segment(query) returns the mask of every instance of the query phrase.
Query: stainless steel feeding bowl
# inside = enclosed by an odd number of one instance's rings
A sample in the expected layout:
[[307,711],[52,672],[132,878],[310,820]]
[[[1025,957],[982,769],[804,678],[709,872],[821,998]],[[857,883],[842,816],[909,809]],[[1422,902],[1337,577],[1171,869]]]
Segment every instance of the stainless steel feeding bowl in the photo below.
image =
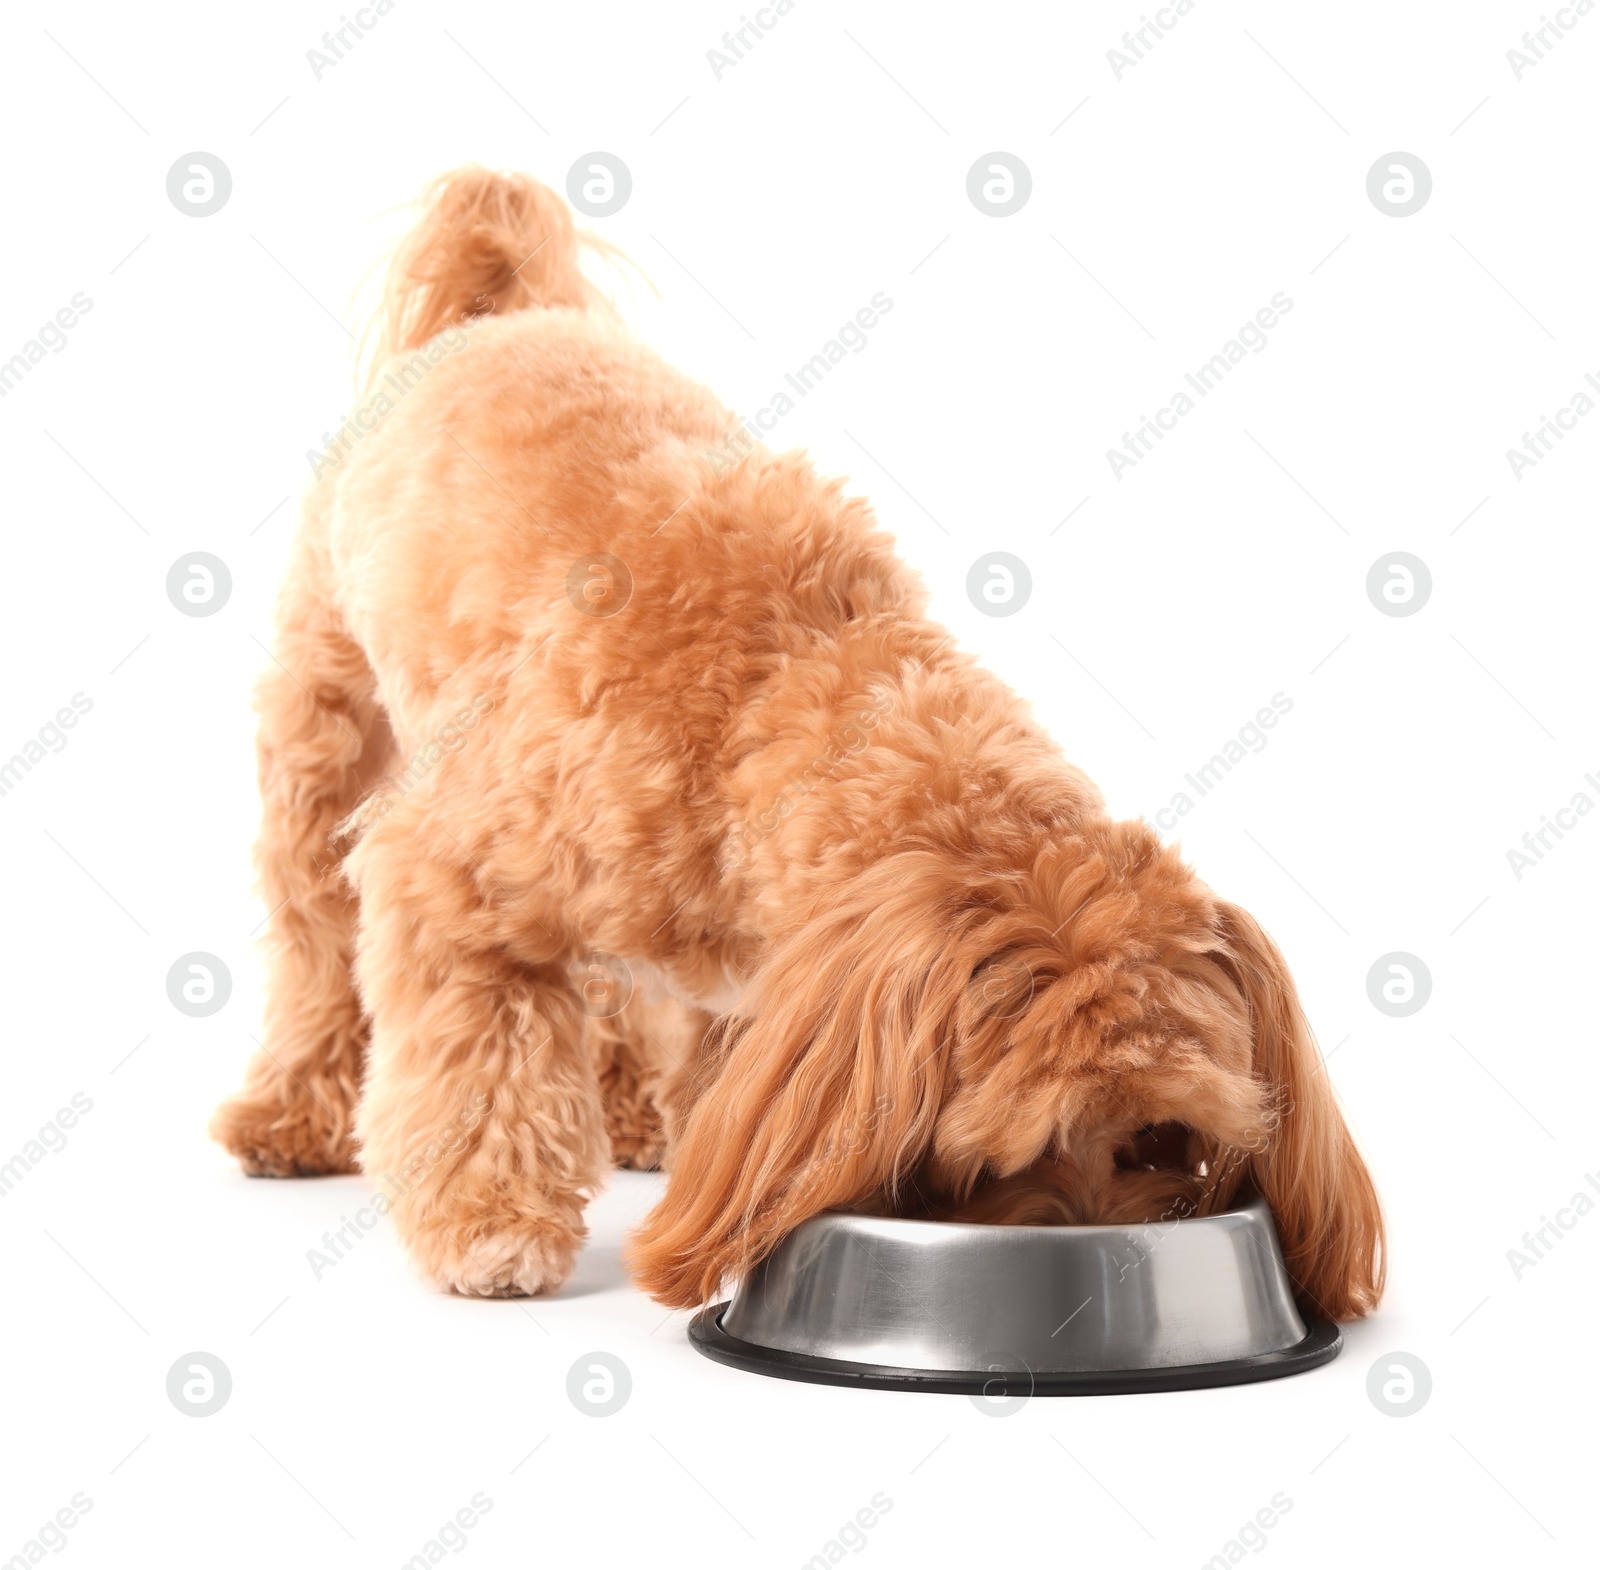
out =
[[1213,1217],[1135,1225],[1021,1226],[945,1223],[828,1212],[801,1225],[742,1283],[731,1300],[702,1310],[688,1330],[692,1343],[706,1356],[741,1369],[789,1379],[864,1387],[1011,1396],[1126,1393],[1211,1387],[1282,1377],[1329,1362],[1342,1347],[1336,1324],[1304,1321],[1295,1305],[1270,1210],[1260,1198]]

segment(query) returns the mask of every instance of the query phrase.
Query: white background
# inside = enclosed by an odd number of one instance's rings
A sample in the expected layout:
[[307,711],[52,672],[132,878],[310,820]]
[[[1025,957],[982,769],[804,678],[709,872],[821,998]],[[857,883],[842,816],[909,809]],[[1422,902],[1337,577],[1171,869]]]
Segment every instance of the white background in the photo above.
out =
[[[1592,889],[1600,822],[1587,817],[1519,880],[1505,854],[1600,769],[1591,680],[1597,413],[1519,481],[1504,453],[1599,372],[1592,153],[1600,16],[1589,15],[1519,82],[1507,59],[1537,6],[1282,7],[1203,0],[1119,81],[1108,61],[1136,5],[853,8],[803,0],[719,81],[707,59],[738,9],[399,4],[318,80],[305,55],[340,18],[335,5],[7,8],[2,360],[80,290],[94,307],[0,404],[6,547],[0,756],[20,749],[78,691],[94,708],[0,803],[7,997],[0,1160],[10,1159],[78,1091],[94,1109],[0,1201],[5,1315],[0,1556],[14,1554],[78,1490],[94,1501],[61,1550],[74,1564],[402,1565],[477,1491],[495,1501],[462,1552],[479,1562],[801,1566],[879,1491],[894,1501],[859,1549],[874,1563],[1204,1564],[1278,1491],[1294,1502],[1258,1552],[1276,1564],[1578,1562],[1586,1542],[1599,1218],[1585,1217],[1518,1281],[1506,1254],[1596,1171]],[[1270,1385],[1176,1395],[1032,1403],[997,1421],[967,1401],[769,1382],[710,1364],[622,1277],[617,1245],[658,1181],[625,1176],[599,1202],[577,1278],[552,1301],[469,1303],[431,1293],[382,1227],[319,1282],[305,1256],[366,1194],[362,1179],[250,1183],[202,1133],[211,1106],[238,1082],[261,1011],[248,852],[255,816],[250,699],[307,461],[350,404],[362,282],[425,180],[465,160],[529,170],[560,188],[579,155],[601,148],[628,163],[633,199],[599,227],[660,287],[618,285],[644,336],[747,412],[880,290],[894,310],[775,434],[872,499],[953,629],[1022,692],[1119,813],[1151,815],[1277,691],[1293,712],[1181,825],[1184,850],[1216,890],[1248,905],[1283,944],[1390,1213],[1391,1294],[1328,1369]],[[1115,479],[1105,454],[1279,290],[1295,302],[1268,339],[1135,470]],[[221,955],[235,979],[227,1008],[195,1021],[168,1004],[166,970],[191,949]],[[208,620],[178,615],[163,588],[172,561],[199,548],[229,564],[232,600]],[[228,1364],[234,1393],[215,1417],[183,1416],[164,1394],[168,1367],[196,1348]],[[1028,164],[1034,192],[1015,217],[981,215],[964,194],[968,168],[996,148]],[[584,1416],[564,1394],[568,1367],[594,1349],[625,1360],[633,1395],[615,1417]],[[1369,567],[1399,549],[1429,564],[1433,596],[1413,617],[1380,615],[1364,592]],[[1434,980],[1427,1007],[1397,1020],[1368,1002],[1367,970],[1390,950],[1420,956]],[[227,163],[234,193],[215,217],[185,216],[166,197],[167,169],[195,149]],[[1435,189],[1415,217],[1387,217],[1366,196],[1367,170],[1395,149],[1425,161]],[[966,570],[992,548],[1030,565],[1031,602],[1000,620],[967,601]],[[1397,1349],[1428,1365],[1433,1396],[1413,1417],[1385,1416],[1366,1396],[1368,1369]]]

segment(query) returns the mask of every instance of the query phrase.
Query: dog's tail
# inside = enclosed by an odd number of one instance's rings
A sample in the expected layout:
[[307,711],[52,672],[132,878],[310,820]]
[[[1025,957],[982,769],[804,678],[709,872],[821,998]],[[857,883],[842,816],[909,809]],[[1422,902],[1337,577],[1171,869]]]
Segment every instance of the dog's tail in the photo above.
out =
[[491,312],[501,315],[534,306],[610,309],[608,299],[581,271],[583,248],[609,254],[615,250],[607,242],[576,230],[567,204],[553,191],[528,176],[468,165],[439,177],[422,193],[420,220],[399,247],[390,265],[376,322],[378,361],[417,349],[447,327]]

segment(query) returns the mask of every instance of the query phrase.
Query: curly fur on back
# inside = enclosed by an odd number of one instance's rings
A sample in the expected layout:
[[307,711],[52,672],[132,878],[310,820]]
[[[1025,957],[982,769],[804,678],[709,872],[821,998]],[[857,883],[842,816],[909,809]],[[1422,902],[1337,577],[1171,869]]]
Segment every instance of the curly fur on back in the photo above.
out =
[[[1121,1221],[1206,1212],[1257,1188],[1274,1208],[1291,1273],[1310,1308],[1343,1318],[1369,1310],[1383,1289],[1382,1217],[1277,951],[1249,915],[1218,900],[1143,823],[1118,823],[1019,700],[925,617],[924,592],[860,502],[795,454],[718,458],[737,422],[715,399],[632,338],[582,275],[579,238],[561,200],[528,178],[465,169],[438,181],[390,276],[375,374],[426,362],[309,496],[279,618],[279,661],[261,686],[262,878],[275,915],[269,1049],[214,1128],[257,1171],[362,1168],[392,1192],[396,1226],[440,1283],[465,1292],[538,1292],[564,1280],[583,1231],[582,1208],[610,1160],[669,1162],[668,1190],[629,1248],[636,1279],[664,1304],[703,1302],[809,1215],[841,1206],[1008,1222]],[[619,956],[639,984],[638,999],[605,1023],[584,1017],[571,976],[592,955]],[[343,822],[354,835],[340,882],[328,836]]]

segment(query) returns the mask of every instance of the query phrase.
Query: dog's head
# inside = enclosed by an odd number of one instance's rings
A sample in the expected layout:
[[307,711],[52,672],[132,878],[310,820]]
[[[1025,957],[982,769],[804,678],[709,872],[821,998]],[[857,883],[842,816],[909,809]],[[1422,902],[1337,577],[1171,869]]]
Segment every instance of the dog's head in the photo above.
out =
[[633,1242],[632,1258],[641,1283],[662,1301],[684,1306],[707,1300],[811,1214],[842,1207],[1007,1222],[1150,1222],[1216,1211],[1253,1189],[1272,1205],[1290,1274],[1307,1306],[1327,1316],[1349,1318],[1372,1307],[1382,1289],[1382,1220],[1370,1179],[1340,1116],[1282,957],[1247,913],[1217,901],[1144,825],[1100,821],[1052,846],[1023,876],[961,871],[935,850],[909,851],[880,861],[776,942],[709,1060],[715,1067],[684,1123],[668,1194]]

